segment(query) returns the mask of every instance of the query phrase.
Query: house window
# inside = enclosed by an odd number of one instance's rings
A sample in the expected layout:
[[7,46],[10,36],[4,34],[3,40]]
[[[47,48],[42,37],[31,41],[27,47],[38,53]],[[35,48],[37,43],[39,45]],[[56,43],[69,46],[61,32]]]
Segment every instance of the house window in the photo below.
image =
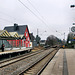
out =
[[29,42],[29,38],[28,36],[28,40]]
[[29,43],[28,46],[29,48]]
[[27,33],[26,31],[26,35],[27,37]]

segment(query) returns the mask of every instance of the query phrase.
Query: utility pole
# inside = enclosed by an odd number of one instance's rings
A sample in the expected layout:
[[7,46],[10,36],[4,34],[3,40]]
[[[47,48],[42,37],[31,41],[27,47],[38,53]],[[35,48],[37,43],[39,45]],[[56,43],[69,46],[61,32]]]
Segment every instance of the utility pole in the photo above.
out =
[[65,32],[64,34],[64,46],[65,44]]
[[39,32],[37,28],[37,36]]
[[71,30],[69,26],[69,32],[70,34],[70,30]]

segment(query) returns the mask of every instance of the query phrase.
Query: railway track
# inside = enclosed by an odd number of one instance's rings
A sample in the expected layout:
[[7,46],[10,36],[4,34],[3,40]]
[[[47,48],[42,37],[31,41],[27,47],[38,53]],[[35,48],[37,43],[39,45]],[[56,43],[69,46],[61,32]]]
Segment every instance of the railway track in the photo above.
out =
[[36,63],[41,60],[41,59],[45,57],[53,51],[53,49],[48,49],[50,50],[44,50],[30,54],[26,56],[20,57],[22,58],[17,58],[13,60],[12,59],[10,63],[10,61],[6,61],[6,62],[0,64],[0,74],[3,75],[17,75],[21,74],[24,70],[28,69],[31,65]]
[[45,50],[40,50],[38,51],[29,53],[18,56],[11,58],[1,61],[0,62],[0,68],[7,66],[11,64],[19,61],[29,57],[39,53],[44,51]]
[[50,61],[54,56],[56,54],[57,50],[52,51],[50,54],[49,54],[43,58],[33,65],[32,65],[27,69],[18,75],[40,75],[41,73]]

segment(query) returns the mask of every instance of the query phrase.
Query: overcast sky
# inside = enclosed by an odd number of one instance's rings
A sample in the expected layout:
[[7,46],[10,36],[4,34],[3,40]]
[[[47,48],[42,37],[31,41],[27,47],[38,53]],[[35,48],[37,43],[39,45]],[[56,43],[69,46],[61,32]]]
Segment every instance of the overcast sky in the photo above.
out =
[[75,22],[75,8],[70,8],[70,5],[74,4],[75,2],[74,0],[0,0],[0,30],[4,29],[5,26],[13,26],[15,22],[16,23],[20,25],[28,25],[28,27],[31,34],[33,32],[34,35],[38,34],[37,33],[37,28],[39,32],[39,36],[43,39],[45,39],[48,37],[46,36],[53,35],[54,35],[61,39],[65,38],[64,37],[63,33],[64,34],[65,31],[66,37],[67,39],[67,35],[69,32],[69,28],[71,28],[73,23]]

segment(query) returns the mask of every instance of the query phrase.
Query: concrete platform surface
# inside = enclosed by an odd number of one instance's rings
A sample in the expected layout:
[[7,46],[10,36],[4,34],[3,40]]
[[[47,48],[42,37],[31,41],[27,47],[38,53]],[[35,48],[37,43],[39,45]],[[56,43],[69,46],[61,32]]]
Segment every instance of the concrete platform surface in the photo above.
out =
[[48,65],[44,70],[41,75],[75,75],[75,49],[60,49],[56,54],[49,64]]

